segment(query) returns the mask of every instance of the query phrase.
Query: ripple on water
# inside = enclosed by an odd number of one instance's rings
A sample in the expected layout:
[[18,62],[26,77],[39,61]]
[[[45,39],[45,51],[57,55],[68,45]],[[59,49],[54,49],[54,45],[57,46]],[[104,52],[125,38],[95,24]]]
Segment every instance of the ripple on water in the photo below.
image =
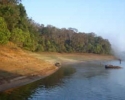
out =
[[[125,71],[124,67],[125,63],[123,61],[121,65],[124,68],[117,70],[113,70],[115,69],[110,70],[106,70],[104,67],[105,63],[106,64],[118,64],[118,60],[117,62],[113,61],[115,62],[104,62],[103,65],[99,65],[101,64],[97,62],[95,64],[95,62],[87,64],[83,63],[79,64],[74,64],[73,66],[69,67],[65,67],[53,75],[37,82],[36,82],[20,88],[14,92],[13,92],[11,96],[20,95],[24,95],[23,99],[18,99],[19,100],[26,100],[28,99],[24,99],[27,96],[29,100],[125,100],[125,94],[124,96],[125,90]],[[22,93],[21,91],[22,89]],[[25,96],[24,94],[25,92]]]

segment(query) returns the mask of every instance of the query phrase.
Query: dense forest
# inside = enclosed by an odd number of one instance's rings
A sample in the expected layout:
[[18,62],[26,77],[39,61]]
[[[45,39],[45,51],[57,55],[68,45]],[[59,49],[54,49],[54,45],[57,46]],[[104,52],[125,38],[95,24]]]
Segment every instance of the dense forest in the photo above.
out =
[[13,42],[15,44],[19,47],[27,50],[34,51],[40,51],[59,52],[80,52],[87,53],[106,54],[110,54],[111,49],[111,45],[107,39],[103,39],[102,37],[98,36],[94,33],[90,33],[78,32],[78,30],[74,28],[70,28],[66,29],[67,28],[62,28],[60,29],[51,25],[44,26],[44,24],[39,24],[35,22],[35,21],[28,17],[26,12],[25,8],[21,2],[21,0],[0,0],[0,44],[5,44],[9,41]]

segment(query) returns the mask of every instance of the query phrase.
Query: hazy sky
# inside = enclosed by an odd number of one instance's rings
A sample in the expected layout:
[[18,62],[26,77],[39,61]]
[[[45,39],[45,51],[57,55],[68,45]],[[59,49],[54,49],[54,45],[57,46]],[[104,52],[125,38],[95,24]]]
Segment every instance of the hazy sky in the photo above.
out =
[[125,50],[125,0],[21,0],[24,2],[22,2],[26,9],[28,16],[37,22],[41,24],[47,25],[49,24],[55,26],[59,28],[64,28],[62,27],[68,28],[70,27],[78,29],[81,32],[94,32],[98,35],[100,35],[105,38],[109,39],[111,43],[118,47],[121,50]]

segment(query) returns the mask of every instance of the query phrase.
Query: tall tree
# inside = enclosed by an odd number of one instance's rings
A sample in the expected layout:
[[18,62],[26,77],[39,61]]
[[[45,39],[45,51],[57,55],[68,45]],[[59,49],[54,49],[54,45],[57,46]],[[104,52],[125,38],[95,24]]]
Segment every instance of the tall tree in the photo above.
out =
[[6,21],[5,23],[4,18],[0,17],[0,44],[3,44],[8,42],[10,36],[10,32],[9,31],[7,28]]

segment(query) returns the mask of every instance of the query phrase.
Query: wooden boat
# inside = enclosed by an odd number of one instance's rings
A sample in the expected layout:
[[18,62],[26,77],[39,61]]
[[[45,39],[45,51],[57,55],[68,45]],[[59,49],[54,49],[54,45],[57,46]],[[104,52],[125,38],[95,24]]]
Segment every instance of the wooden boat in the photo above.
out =
[[111,65],[105,65],[105,68],[108,69],[108,68],[113,69],[118,69],[123,67]]

